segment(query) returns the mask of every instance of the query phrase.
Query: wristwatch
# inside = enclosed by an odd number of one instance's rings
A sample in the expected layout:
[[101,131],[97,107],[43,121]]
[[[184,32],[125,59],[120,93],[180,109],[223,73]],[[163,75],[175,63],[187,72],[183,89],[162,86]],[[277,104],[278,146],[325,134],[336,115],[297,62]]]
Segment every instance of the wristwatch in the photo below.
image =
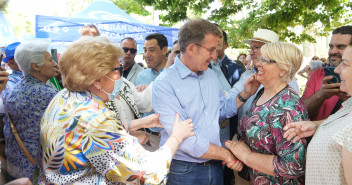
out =
[[244,103],[249,99],[244,99],[240,94],[240,92],[237,97],[240,98],[238,99]]

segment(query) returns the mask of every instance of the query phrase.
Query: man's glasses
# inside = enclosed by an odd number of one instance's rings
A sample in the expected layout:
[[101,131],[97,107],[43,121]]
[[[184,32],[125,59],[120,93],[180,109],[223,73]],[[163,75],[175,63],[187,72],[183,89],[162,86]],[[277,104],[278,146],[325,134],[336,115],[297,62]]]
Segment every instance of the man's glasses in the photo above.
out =
[[262,57],[258,57],[258,61],[262,61],[264,63],[262,64],[271,63],[276,63],[276,61],[274,60],[266,60],[266,59]]
[[216,47],[212,48],[208,48],[196,43],[194,43],[194,44],[203,48],[207,50],[210,54],[211,55],[215,50],[216,52]]
[[114,71],[118,71],[120,74],[121,75],[122,75],[123,67],[123,65],[119,66],[121,67],[114,68],[113,72]]
[[251,50],[255,53],[259,52],[257,51],[262,47],[256,46],[252,47],[251,46]]
[[124,47],[122,48],[126,54],[127,53],[128,53],[129,50],[131,54],[135,54],[137,51],[137,49]]

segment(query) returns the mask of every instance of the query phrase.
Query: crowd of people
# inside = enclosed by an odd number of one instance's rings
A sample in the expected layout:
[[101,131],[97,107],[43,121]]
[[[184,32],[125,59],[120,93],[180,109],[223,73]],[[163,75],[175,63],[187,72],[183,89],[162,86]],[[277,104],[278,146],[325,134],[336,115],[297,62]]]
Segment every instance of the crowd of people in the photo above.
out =
[[[49,44],[41,41],[8,44],[3,61],[12,69],[11,75],[2,67],[0,73],[0,89],[5,112],[3,129],[6,149],[7,181],[11,184],[164,184],[172,185],[199,184],[233,185],[260,184],[352,184],[352,99],[352,26],[341,26],[332,32],[327,60],[314,56],[309,64],[300,71],[303,59],[303,52],[293,44],[282,42],[276,32],[266,29],[258,29],[251,38],[243,41],[250,47],[248,55],[242,52],[234,62],[224,52],[229,46],[226,32],[218,25],[203,19],[195,19],[187,22],[180,28],[177,41],[173,43],[172,49],[168,51],[168,39],[161,33],[151,33],[145,38],[143,54],[147,68],[141,67],[135,59],[137,52],[137,41],[130,37],[123,38],[118,45],[101,36],[95,25],[83,25],[81,32],[81,38],[71,44],[60,56],[58,62],[54,61]],[[299,96],[299,87],[295,77],[296,73],[308,79],[303,95]]]

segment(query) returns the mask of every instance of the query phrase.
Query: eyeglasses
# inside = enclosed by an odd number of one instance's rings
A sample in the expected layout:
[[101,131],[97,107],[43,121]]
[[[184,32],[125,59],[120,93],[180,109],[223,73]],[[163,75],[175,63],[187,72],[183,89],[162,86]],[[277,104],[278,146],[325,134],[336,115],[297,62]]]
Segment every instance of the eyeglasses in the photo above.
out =
[[264,63],[262,64],[271,63],[276,63],[276,61],[274,60],[266,60],[266,59],[262,57],[258,57],[258,61],[262,61]]
[[319,60],[319,58],[312,58],[312,60]]
[[261,46],[259,47],[260,46],[258,46],[251,47],[251,50],[255,53],[257,53],[260,48],[261,50]]
[[113,72],[114,71],[119,71],[120,75],[122,75],[123,67],[123,65],[119,66],[121,67],[114,68]]
[[126,54],[127,53],[128,53],[129,50],[131,54],[135,54],[137,51],[137,49],[124,47],[122,48]]
[[194,44],[203,48],[207,50],[210,54],[211,55],[215,50],[216,52],[216,47],[210,48],[208,48],[196,43],[194,43]]

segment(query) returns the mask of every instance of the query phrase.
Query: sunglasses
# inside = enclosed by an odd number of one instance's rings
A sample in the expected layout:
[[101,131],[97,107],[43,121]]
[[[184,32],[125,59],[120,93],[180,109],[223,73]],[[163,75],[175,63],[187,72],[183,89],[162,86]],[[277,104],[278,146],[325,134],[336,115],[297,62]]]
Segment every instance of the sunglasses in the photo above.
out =
[[119,66],[121,67],[114,68],[113,72],[114,71],[119,71],[120,75],[122,75],[123,67],[123,65]]
[[124,47],[122,48],[126,54],[127,53],[128,53],[129,50],[131,54],[135,54],[137,51],[137,49]]

